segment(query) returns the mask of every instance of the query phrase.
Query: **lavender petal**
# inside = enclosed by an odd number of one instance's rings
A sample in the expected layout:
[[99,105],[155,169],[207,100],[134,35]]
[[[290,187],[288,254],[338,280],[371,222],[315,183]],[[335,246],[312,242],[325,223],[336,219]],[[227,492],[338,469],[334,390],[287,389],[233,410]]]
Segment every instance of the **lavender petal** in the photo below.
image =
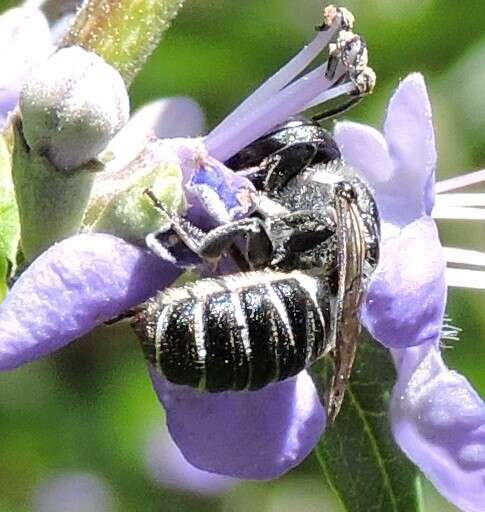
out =
[[5,118],[8,113],[17,102],[19,92],[32,67],[46,59],[53,52],[54,48],[51,42],[51,37],[47,20],[40,10],[33,7],[22,7],[8,10],[0,16],[0,32],[1,36],[0,47],[0,60],[2,64],[2,73],[0,77],[0,118]]
[[199,203],[212,220],[219,224],[225,223],[248,216],[254,209],[256,205],[256,192],[252,183],[246,178],[237,174],[213,158],[207,157],[203,165],[193,172],[187,185],[188,197],[189,201],[195,204]]
[[105,152],[106,156],[114,156],[114,160],[108,160],[107,164],[108,170],[115,172],[122,169],[138,156],[148,143],[150,137],[164,138],[185,137],[193,137],[201,135],[204,129],[205,122],[204,115],[199,105],[193,99],[182,97],[157,100],[147,104],[135,112],[127,123],[110,142]]
[[204,393],[187,387],[174,385],[159,376],[152,369],[151,374],[155,389],[166,410],[169,430],[175,442],[190,463],[203,470],[243,479],[256,479],[261,480],[277,478],[301,462],[310,452],[318,441],[325,427],[326,415],[317,395],[313,382],[306,372],[302,372],[295,378],[271,385],[258,391],[242,392]]
[[0,370],[9,370],[39,358],[61,347],[89,331],[98,325],[140,303],[174,280],[180,271],[146,251],[131,245],[118,238],[103,234],[82,234],[67,239],[51,247],[31,264],[14,285],[0,307]]
[[399,230],[384,223],[380,262],[372,278],[366,301],[362,309],[362,321],[375,338],[387,347],[403,348],[424,343],[437,338],[440,334],[446,300],[445,263],[435,224],[431,218],[423,217]]
[[412,209],[419,214],[430,214],[434,205],[434,177],[437,157],[431,107],[424,79],[421,74],[414,73],[404,79],[390,101],[387,116],[384,125],[384,132],[395,167],[392,180],[393,188],[393,194],[397,199],[405,190],[409,203],[408,208]]
[[466,379],[456,372],[449,370],[443,362],[436,342],[431,342],[423,346],[404,350],[394,350],[393,354],[398,360],[398,381],[393,393],[391,404],[391,414],[392,428],[395,438],[400,447],[434,484],[442,495],[465,512],[482,512],[485,508],[485,404]]
[[389,154],[389,149],[386,141],[381,133],[372,127],[362,124],[344,121],[336,124],[334,132],[334,137],[341,151],[343,159],[354,168],[359,175],[371,188],[378,207],[381,218],[386,222],[404,226],[410,214],[407,203],[407,195],[401,194],[396,197],[392,192],[392,185],[389,180],[393,177],[394,164]]
[[391,177],[393,167],[393,163],[389,155],[387,143],[382,134],[377,130],[369,126],[354,122],[344,121],[336,124],[334,131],[334,138],[338,145],[341,151],[343,159],[354,168],[364,180],[375,190],[381,193],[385,193],[385,185]]

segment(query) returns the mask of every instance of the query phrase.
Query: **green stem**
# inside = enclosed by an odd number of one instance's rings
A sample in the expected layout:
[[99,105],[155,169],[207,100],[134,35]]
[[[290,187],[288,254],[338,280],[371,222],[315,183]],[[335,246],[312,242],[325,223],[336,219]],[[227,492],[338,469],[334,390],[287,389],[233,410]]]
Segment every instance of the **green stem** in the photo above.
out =
[[98,54],[119,71],[128,86],[157,45],[163,32],[170,26],[170,22],[176,15],[183,4],[184,0],[86,0],[77,16],[64,42],[64,46],[78,45]]

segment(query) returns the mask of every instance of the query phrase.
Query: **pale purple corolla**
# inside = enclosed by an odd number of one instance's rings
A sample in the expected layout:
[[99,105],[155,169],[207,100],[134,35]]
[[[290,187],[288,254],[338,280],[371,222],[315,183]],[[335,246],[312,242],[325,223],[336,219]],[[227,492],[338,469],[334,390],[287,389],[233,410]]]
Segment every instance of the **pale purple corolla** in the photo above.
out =
[[[397,442],[446,497],[466,511],[484,510],[484,451],[485,407],[466,380],[444,367],[438,350],[446,299],[445,256],[460,262],[468,255],[456,249],[443,252],[431,213],[451,216],[468,208],[472,197],[461,195],[463,204],[454,207],[449,196],[434,193],[466,185],[484,177],[478,174],[456,182],[434,183],[436,156],[430,106],[422,76],[413,74],[402,83],[390,102],[383,135],[367,126],[344,122],[336,126],[335,136],[348,163],[354,165],[374,190],[383,221],[382,257],[363,309],[363,320],[372,335],[392,350],[399,376],[392,400],[391,423]],[[11,369],[51,352],[172,283],[181,271],[178,267],[116,237],[99,233],[85,234],[69,238],[43,253],[18,280],[0,308],[0,369]],[[151,370],[154,387],[166,410],[170,433],[185,457],[198,468],[239,478],[258,479],[276,478],[298,464],[314,447],[325,428],[326,416],[308,372],[257,392],[208,394],[170,384]],[[320,31],[315,40],[252,95],[203,140],[179,140],[156,143],[160,155],[179,164],[184,174],[184,182],[199,207],[191,212],[192,220],[204,223],[204,216],[226,220],[250,210],[251,185],[219,163],[287,118],[335,96],[355,92],[353,82],[328,81],[321,68],[293,81],[318,55],[335,34]],[[459,269],[460,275],[449,273],[450,284],[464,284],[471,271]],[[338,68],[343,77],[349,70]],[[171,149],[170,157],[160,151]]]
[[0,129],[4,128],[8,116],[17,106],[21,89],[33,69],[46,60],[54,51],[64,36],[75,13],[81,2],[77,0],[58,0],[51,2],[44,0],[26,0],[16,8],[9,9],[0,15],[0,62],[2,66],[2,74],[0,78]]
[[334,132],[344,158],[353,165],[373,184],[383,222],[382,259],[371,284],[362,316],[365,324],[374,337],[390,347],[398,373],[398,380],[392,395],[390,417],[393,434],[400,447],[436,486],[443,496],[466,512],[485,511],[485,404],[465,378],[444,365],[440,351],[440,341],[446,297],[446,286],[484,288],[484,274],[475,268],[483,264],[485,256],[479,252],[441,246],[434,219],[484,219],[483,210],[474,207],[483,205],[483,194],[448,193],[484,181],[483,170],[435,184],[436,150],[430,103],[422,75],[412,74],[403,81],[391,100],[382,134],[369,126],[346,122],[338,123]]
[[54,50],[48,22],[45,16],[35,5],[26,5],[6,11],[0,17],[0,61],[2,65],[2,74],[0,78],[0,130],[4,125],[8,115],[17,105],[20,91],[32,68],[39,63],[44,61]]

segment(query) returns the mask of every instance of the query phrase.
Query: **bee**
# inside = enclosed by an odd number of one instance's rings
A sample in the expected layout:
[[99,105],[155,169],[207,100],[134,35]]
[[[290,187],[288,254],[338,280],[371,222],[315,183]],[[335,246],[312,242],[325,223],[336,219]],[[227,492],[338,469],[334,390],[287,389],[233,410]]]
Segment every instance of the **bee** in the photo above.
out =
[[[155,206],[169,216],[168,232],[193,253],[204,260],[214,263],[224,254],[240,255],[236,259],[242,271],[214,278],[205,278],[184,286],[168,288],[142,304],[131,323],[140,339],[146,357],[159,373],[172,382],[210,392],[258,390],[271,383],[292,377],[325,355],[332,354],[334,361],[334,371],[327,398],[328,415],[332,421],[338,413],[349,378],[361,328],[359,313],[368,280],[378,262],[380,227],[376,204],[368,187],[342,159],[337,145],[328,132],[315,122],[293,118],[272,132],[257,140],[226,162],[228,166],[248,177],[258,189],[257,209],[250,217],[219,226],[207,232],[202,231],[164,207],[151,192],[147,191]],[[165,234],[150,237],[147,243],[155,252],[165,256],[170,250]]]

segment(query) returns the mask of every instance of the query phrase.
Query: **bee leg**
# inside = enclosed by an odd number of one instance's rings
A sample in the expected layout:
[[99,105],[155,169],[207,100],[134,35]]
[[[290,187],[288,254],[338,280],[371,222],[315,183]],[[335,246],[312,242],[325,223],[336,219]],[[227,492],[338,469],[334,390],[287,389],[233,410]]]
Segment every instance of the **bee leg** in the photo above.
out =
[[282,189],[290,180],[308,167],[315,157],[317,153],[317,148],[314,144],[308,143],[295,143],[284,147],[263,160],[260,167],[265,170],[266,175],[263,184],[264,190],[268,192],[275,192]]
[[174,264],[178,263],[175,257],[170,250],[170,242],[165,242],[159,237],[166,234],[166,230],[162,230],[148,234],[145,238],[145,242],[147,247],[156,255],[162,259],[170,263]]
[[[168,217],[167,225],[160,230],[147,236],[146,239],[147,246],[154,248],[154,252],[165,258],[166,252],[170,258],[170,253],[169,248],[175,246],[178,240],[173,239],[175,234],[192,252],[198,254],[198,248],[200,241],[204,238],[205,233],[185,219],[177,215],[177,213],[170,210],[160,201],[150,189],[146,189],[144,193],[153,203],[153,205]],[[161,242],[161,235],[165,235],[166,241]]]
[[207,233],[201,241],[199,248],[199,255],[204,258],[209,260],[218,258],[224,253],[228,251],[239,242],[243,242],[246,261],[248,262],[250,268],[256,268],[264,265],[270,261],[273,250],[272,242],[266,230],[264,223],[261,219],[255,217],[240,220],[219,226]]
[[185,219],[179,217],[176,213],[168,211],[164,205],[158,200],[151,190],[147,189],[145,193],[153,202],[155,206],[163,212],[168,218],[167,227],[146,237],[146,244],[157,255],[173,263],[177,262],[172,254],[172,250],[180,240],[193,254],[211,263],[216,263],[224,253],[228,251],[239,242],[245,243],[245,252],[244,257],[248,266],[262,265],[270,259],[272,252],[271,240],[266,232],[263,221],[258,218],[251,218],[243,219],[219,226],[205,233]]

